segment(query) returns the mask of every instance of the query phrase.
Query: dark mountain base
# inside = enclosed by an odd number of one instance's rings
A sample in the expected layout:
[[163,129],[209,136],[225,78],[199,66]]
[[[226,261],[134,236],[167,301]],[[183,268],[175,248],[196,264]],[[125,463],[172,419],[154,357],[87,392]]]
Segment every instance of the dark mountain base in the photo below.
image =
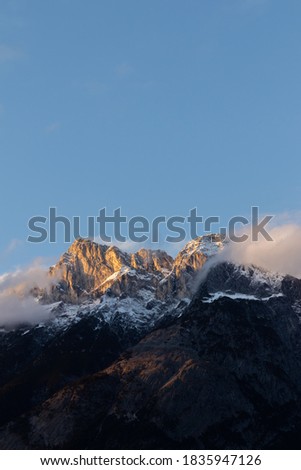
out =
[[47,400],[2,427],[0,433],[0,445],[2,449],[87,449],[91,448],[110,449],[270,449],[276,448],[299,449],[301,441],[301,371],[300,320],[287,297],[272,298],[268,300],[234,300],[224,297],[211,303],[204,303],[201,296],[196,296],[182,318],[173,321],[148,335],[119,359],[104,370],[63,388]]

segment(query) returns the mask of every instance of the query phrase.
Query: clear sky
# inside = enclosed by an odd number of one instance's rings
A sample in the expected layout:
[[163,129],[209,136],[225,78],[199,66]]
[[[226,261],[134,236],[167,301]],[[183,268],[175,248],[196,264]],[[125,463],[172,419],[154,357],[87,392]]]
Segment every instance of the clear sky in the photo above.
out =
[[151,218],[160,215],[186,215],[191,207],[197,207],[201,215],[220,215],[224,221],[231,216],[249,213],[250,205],[259,205],[263,213],[281,213],[300,210],[301,176],[301,4],[300,0],[99,0],[0,0],[0,100],[1,210],[0,273],[26,263],[38,256],[55,257],[68,248],[61,240],[54,244],[29,244],[26,240],[28,235],[27,220],[34,215],[47,215],[49,206],[56,206],[59,213],[69,217],[95,215],[102,206],[109,210],[120,207],[127,216],[140,215]]

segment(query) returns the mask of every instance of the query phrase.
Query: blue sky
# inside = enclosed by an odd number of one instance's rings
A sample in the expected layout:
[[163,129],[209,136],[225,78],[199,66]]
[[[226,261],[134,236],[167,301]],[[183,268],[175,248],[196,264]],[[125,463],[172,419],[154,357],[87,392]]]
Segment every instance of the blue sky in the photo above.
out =
[[301,85],[301,1],[259,0],[185,0],[125,0],[51,0],[0,0],[0,91],[1,211],[0,272],[28,263],[37,256],[54,258],[68,248],[60,238],[56,244],[28,244],[27,220],[34,215],[47,215],[49,206],[55,206],[62,215],[86,217],[97,214],[100,208],[107,207],[108,213],[119,206],[127,216],[140,215],[151,218],[160,215],[187,215],[190,208],[197,207],[201,216],[218,215],[225,221],[231,216],[249,214],[251,205],[258,205],[263,213],[286,213],[300,210]]

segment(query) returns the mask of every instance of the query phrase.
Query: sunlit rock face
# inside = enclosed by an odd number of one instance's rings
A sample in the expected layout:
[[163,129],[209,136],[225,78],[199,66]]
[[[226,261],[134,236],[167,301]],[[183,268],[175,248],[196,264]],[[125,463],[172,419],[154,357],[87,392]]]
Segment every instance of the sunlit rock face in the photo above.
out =
[[94,295],[96,291],[102,292],[104,289],[103,285],[111,275],[120,271],[123,266],[129,266],[130,262],[130,256],[122,252],[116,247],[110,247],[92,242],[88,240],[80,239],[73,243],[66,253],[63,254],[59,261],[51,270],[51,275],[57,277],[60,281],[60,286],[62,295],[66,300],[77,301],[81,298],[83,299],[90,295]]
[[56,277],[59,281],[52,294],[52,300],[61,300],[75,303],[92,298],[97,298],[108,291],[115,295],[135,295],[142,289],[152,290],[155,297],[162,300],[170,297],[177,298],[190,298],[195,288],[194,281],[195,275],[202,267],[208,258],[223,248],[223,239],[218,235],[211,235],[198,238],[188,243],[174,259],[163,250],[154,250],[142,249],[132,254],[127,253],[114,246],[101,245],[85,239],[76,240],[55,266],[51,268],[51,276]]
[[159,290],[160,296],[163,297],[170,295],[180,298],[191,298],[197,288],[197,275],[208,259],[216,255],[224,248],[225,238],[218,234],[211,234],[209,235],[202,236],[188,242],[176,257],[173,263],[172,269],[168,276],[161,282]]

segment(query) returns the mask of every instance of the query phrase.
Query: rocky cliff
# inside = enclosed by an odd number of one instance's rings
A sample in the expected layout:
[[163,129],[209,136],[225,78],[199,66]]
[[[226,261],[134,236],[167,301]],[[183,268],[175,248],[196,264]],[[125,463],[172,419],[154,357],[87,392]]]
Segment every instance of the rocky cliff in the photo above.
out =
[[152,289],[156,298],[165,299],[169,297],[178,298],[190,298],[195,288],[194,283],[195,275],[209,257],[223,248],[223,239],[218,235],[208,235],[196,239],[186,245],[179,253],[175,259],[162,250],[155,250],[141,249],[135,253],[131,254],[121,251],[118,247],[101,245],[85,239],[76,240],[50,271],[52,277],[58,280],[51,297],[46,298],[46,302],[61,300],[73,303],[78,303],[93,298],[98,298],[108,291],[116,295],[128,295],[133,296],[143,289]]

